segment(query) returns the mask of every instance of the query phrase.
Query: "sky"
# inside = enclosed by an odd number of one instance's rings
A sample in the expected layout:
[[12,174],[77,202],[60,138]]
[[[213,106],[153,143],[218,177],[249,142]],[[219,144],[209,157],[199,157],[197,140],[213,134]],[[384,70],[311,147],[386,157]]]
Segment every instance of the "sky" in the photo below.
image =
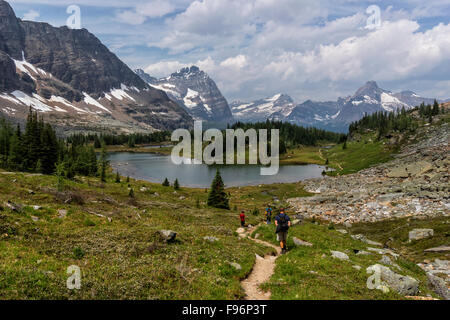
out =
[[410,89],[424,97],[450,99],[450,0],[398,0],[394,1],[372,0],[195,0],[9,0],[18,17],[26,20],[43,21],[56,26],[64,26],[70,14],[66,13],[69,5],[79,5],[81,15],[81,26],[93,33],[120,58],[132,68],[141,68],[154,77],[165,77],[185,66],[196,65],[209,74],[229,101],[249,101],[272,96],[278,93],[288,94],[298,103],[308,100],[332,100],[352,94],[368,80],[377,81],[380,87],[397,92]]

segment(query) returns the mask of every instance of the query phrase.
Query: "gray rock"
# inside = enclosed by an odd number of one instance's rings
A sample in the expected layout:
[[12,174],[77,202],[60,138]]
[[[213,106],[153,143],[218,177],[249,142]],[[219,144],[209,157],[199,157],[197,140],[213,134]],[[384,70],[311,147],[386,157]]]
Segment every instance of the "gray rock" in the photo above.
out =
[[370,266],[366,269],[367,273],[379,273],[381,281],[394,290],[400,294],[406,296],[412,296],[417,295],[418,291],[419,282],[415,279],[411,277],[398,274],[393,271],[387,267],[379,264]]
[[409,239],[410,241],[415,240],[419,240],[431,237],[434,235],[434,230],[432,229],[415,229],[409,232]]
[[363,235],[362,234],[358,234],[356,235],[351,235],[351,236],[354,240],[358,240],[366,243],[370,245],[378,246],[382,246],[382,244],[378,242],[372,241],[368,239]]
[[297,219],[294,220],[290,223],[294,226],[295,225],[299,225],[301,222],[301,220]]
[[245,229],[243,228],[239,228],[235,231],[239,234],[241,234],[245,233]]
[[346,254],[342,252],[336,251],[331,251],[333,259],[334,258],[336,258],[342,260],[349,261],[349,256]]
[[233,262],[228,262],[229,266],[230,265],[237,270],[242,270],[242,268],[240,264]]
[[295,237],[293,237],[293,241],[296,246],[306,246],[311,247],[314,245],[310,243],[299,239]]
[[438,247],[426,249],[425,252],[443,252],[450,251],[450,246],[444,246],[446,245]]
[[20,205],[13,203],[10,201],[4,203],[4,206],[14,212],[21,212],[22,208]]
[[450,291],[447,286],[445,282],[442,278],[435,276],[431,273],[427,273],[428,282],[433,289],[433,291],[441,297],[446,300],[450,300]]
[[164,242],[170,242],[174,241],[177,235],[177,233],[173,231],[169,230],[159,230],[158,233],[161,237]]
[[58,209],[58,218],[62,219],[66,217],[68,212],[68,211],[64,209],[60,209],[59,211]]
[[359,271],[360,269],[361,271],[361,266],[357,265],[352,266],[353,268]]
[[35,222],[39,221],[39,218],[34,216],[31,216],[31,219]]
[[367,251],[361,250],[357,252],[356,255],[372,255],[372,253]]
[[389,254],[395,258],[396,260],[399,256],[399,254],[397,254],[391,250],[389,249],[384,249],[368,247],[367,250],[378,253],[379,254],[384,255]]
[[393,264],[392,260],[387,256],[385,255],[383,255],[379,262],[385,265],[387,265],[392,266]]
[[386,203],[391,202],[395,199],[396,199],[404,197],[404,193],[393,193],[391,194],[386,194],[378,196],[377,200],[381,203]]
[[205,236],[203,239],[209,242],[213,243],[219,241],[219,239],[215,237],[209,236]]
[[346,221],[345,223],[344,221],[344,226],[347,228],[351,228],[352,226],[352,224],[351,223]]
[[348,234],[348,231],[344,229],[337,229],[336,231],[341,233],[344,234]]
[[35,205],[34,207],[33,205],[33,209],[37,211],[42,209],[42,207],[37,205]]

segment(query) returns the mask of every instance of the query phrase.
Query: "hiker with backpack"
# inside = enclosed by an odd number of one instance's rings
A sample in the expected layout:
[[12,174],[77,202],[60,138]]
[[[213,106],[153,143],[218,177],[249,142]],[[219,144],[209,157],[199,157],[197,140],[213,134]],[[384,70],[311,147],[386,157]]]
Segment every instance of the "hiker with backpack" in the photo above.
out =
[[266,209],[266,224],[269,224],[267,225],[271,224],[272,210],[271,206],[269,204]]
[[241,211],[240,218],[241,223],[241,227],[245,227],[245,212],[243,211]]
[[291,221],[288,215],[286,214],[284,209],[281,209],[279,215],[276,216],[275,220],[277,239],[280,243],[281,248],[282,250],[282,254],[285,254],[287,251],[287,246],[286,242],[287,242],[288,231],[291,226]]

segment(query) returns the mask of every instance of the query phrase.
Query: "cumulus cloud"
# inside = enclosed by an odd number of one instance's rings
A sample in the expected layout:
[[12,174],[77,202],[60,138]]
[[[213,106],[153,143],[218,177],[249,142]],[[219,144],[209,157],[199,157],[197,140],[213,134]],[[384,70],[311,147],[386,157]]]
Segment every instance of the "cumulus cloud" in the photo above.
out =
[[133,10],[118,11],[117,16],[118,20],[122,22],[134,25],[138,25],[143,23],[149,18],[159,18],[171,13],[175,10],[175,6],[171,2],[162,0],[153,0],[151,1],[147,1],[142,3],[138,3]]
[[23,20],[34,21],[40,16],[40,13],[35,10],[30,10],[24,14],[23,19]]
[[[335,99],[338,95],[348,95],[368,80],[375,80],[388,89],[410,89],[431,97],[448,98],[448,76],[450,72],[449,27],[450,2],[446,0],[400,0],[395,2],[382,0],[211,0],[57,0],[9,0],[13,3],[22,3],[56,5],[77,4],[82,6],[82,10],[88,10],[90,6],[105,7],[105,16],[88,27],[122,58],[133,67],[147,66],[146,71],[154,76],[163,77],[185,66],[196,65],[210,74],[228,99],[254,99],[282,92],[289,94],[299,102],[303,99]],[[365,9],[373,3],[381,7],[382,28],[374,30],[364,29],[368,16]],[[142,49],[143,45],[148,45],[148,49]]]

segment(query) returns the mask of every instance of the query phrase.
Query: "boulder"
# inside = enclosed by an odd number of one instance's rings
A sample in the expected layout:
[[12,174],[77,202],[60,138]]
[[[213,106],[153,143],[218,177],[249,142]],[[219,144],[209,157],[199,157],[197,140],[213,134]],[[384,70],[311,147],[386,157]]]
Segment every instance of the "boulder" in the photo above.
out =
[[336,231],[341,233],[344,234],[348,234],[348,231],[344,229],[337,229]]
[[349,261],[349,256],[346,254],[342,252],[336,251],[331,251],[333,259],[334,258],[338,258],[336,259],[342,260]]
[[366,269],[367,273],[371,274],[373,273],[378,274],[382,283],[376,288],[381,290],[383,285],[386,285],[400,294],[406,296],[413,296],[417,294],[419,290],[419,282],[415,279],[409,276],[404,276],[396,273],[387,267],[379,264],[370,266]]
[[302,220],[296,219],[292,221],[291,224],[292,226],[297,225],[298,225],[302,222],[300,221]]
[[163,241],[166,242],[170,242],[174,241],[177,235],[177,233],[173,231],[169,230],[159,230],[158,233]]
[[310,243],[299,239],[295,237],[293,237],[293,241],[296,246],[306,246],[311,247],[314,245]]
[[431,237],[434,235],[434,230],[432,229],[415,229],[409,232],[409,241],[415,240],[419,240]]
[[436,276],[430,273],[427,273],[427,276],[429,284],[432,288],[434,292],[444,299],[446,300],[450,300],[450,291],[447,286],[445,282],[442,278]]

